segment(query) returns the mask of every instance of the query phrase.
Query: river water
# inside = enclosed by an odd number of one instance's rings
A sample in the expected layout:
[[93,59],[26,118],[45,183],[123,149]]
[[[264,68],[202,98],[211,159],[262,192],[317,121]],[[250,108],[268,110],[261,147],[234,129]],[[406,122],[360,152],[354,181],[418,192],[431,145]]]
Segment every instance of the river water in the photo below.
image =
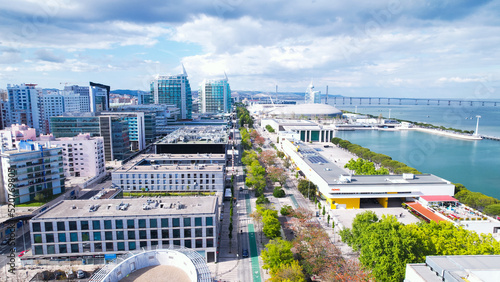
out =
[[[455,183],[463,183],[469,190],[479,192],[500,199],[500,141],[487,140],[469,141],[415,131],[399,131],[395,132],[370,130],[364,131],[339,131],[336,136],[370,149],[375,152],[385,154],[425,173],[431,173]],[[423,122],[466,130],[476,130],[477,115],[481,116],[479,123],[479,133],[500,137],[500,106],[481,106],[413,105],[378,105],[374,106],[360,105],[335,105],[339,109],[382,116],[402,119]]]

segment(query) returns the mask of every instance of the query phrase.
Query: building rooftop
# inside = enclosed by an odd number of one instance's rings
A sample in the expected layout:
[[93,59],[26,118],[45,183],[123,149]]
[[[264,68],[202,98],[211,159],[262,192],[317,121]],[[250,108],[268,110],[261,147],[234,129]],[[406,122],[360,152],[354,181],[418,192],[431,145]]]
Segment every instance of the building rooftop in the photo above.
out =
[[107,217],[125,217],[146,216],[169,215],[204,214],[210,214],[215,211],[217,203],[217,196],[204,196],[200,197],[194,196],[187,196],[185,197],[162,197],[123,199],[76,200],[62,201],[45,211],[34,217],[32,220],[41,219],[45,220],[66,218],[69,219],[77,219]]
[[458,202],[458,200],[451,196],[447,195],[430,195],[426,196],[422,196],[420,197],[428,202]]
[[219,144],[228,142],[228,135],[226,126],[186,126],[176,130],[159,141],[155,144]]
[[[115,173],[126,172],[133,170],[148,171],[158,171],[181,170],[222,170],[225,163],[225,154],[150,154],[148,155],[139,155],[121,167],[114,171]],[[187,164],[179,164],[171,163],[169,162],[184,161],[190,162]],[[204,163],[192,163],[195,162],[200,162],[200,161]]]
[[340,184],[345,185],[390,185],[413,184],[449,184],[450,182],[431,174],[423,174],[415,175],[411,174],[395,175],[351,175],[323,156],[317,151],[303,142],[296,143],[299,148],[298,152],[309,166],[313,169],[330,185]]
[[412,268],[426,281],[437,281],[434,277],[438,278],[441,281],[500,281],[500,255],[458,255],[456,256],[427,256],[425,264],[410,264],[406,266]]

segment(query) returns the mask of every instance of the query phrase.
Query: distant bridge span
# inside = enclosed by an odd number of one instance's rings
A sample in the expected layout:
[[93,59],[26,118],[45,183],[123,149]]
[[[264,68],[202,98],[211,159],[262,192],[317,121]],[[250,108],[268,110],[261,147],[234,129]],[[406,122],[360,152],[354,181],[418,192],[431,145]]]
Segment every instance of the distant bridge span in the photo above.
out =
[[333,98],[333,104],[346,104],[351,105],[355,102],[359,102],[359,105],[365,104],[369,105],[376,104],[380,105],[383,104],[391,105],[391,101],[395,105],[401,105],[403,101],[414,101],[414,105],[452,105],[452,104],[461,106],[463,104],[472,106],[477,105],[481,106],[490,105],[495,106],[500,105],[500,101],[484,100],[451,99],[439,98],[405,98],[383,97],[338,97],[337,96],[329,98],[330,102]]

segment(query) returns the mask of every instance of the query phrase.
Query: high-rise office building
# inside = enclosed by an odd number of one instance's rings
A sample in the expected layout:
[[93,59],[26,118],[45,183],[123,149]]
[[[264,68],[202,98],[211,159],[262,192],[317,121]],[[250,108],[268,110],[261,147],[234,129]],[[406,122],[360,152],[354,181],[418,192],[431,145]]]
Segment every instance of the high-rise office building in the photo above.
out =
[[220,80],[203,80],[200,88],[199,95],[199,113],[227,113],[231,111],[231,92],[227,76],[225,78]]
[[181,74],[169,76],[162,76],[158,75],[151,83],[151,92],[153,96],[155,104],[174,104],[181,110],[181,119],[192,119],[192,95],[187,73],[183,66],[183,73]]
[[65,86],[63,95],[71,95],[72,92],[74,94],[79,95],[80,110],[79,108],[78,112],[90,112],[90,95],[89,86],[84,86],[73,85],[69,86]]
[[66,113],[62,116],[54,117],[50,117],[50,123],[54,137],[74,137],[81,133],[89,133],[91,137],[95,137],[100,136],[104,138],[105,161],[122,160],[130,155],[130,149],[128,123],[129,122],[122,117],[108,116],[97,116],[93,113]]
[[105,85],[97,83],[90,82],[90,112],[100,112],[109,110],[109,104],[110,86]]
[[29,84],[13,85],[7,84],[8,98],[8,102],[7,104],[9,108],[5,123],[6,127],[12,124],[24,124],[37,130],[40,131],[42,127],[42,114],[39,100],[42,94],[42,90],[40,88],[36,88],[36,84]]

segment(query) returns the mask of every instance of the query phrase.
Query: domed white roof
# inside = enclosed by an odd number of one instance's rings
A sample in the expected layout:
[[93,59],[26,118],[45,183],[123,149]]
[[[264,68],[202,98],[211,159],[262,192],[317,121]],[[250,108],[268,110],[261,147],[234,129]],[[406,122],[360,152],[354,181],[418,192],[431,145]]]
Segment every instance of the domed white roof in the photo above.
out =
[[315,103],[315,104],[310,103],[308,104],[303,104],[291,105],[284,107],[275,108],[269,112],[269,115],[294,115],[298,116],[302,115],[309,116],[313,115],[326,116],[331,116],[340,115],[343,113],[336,108],[330,105],[324,104],[319,104]]

